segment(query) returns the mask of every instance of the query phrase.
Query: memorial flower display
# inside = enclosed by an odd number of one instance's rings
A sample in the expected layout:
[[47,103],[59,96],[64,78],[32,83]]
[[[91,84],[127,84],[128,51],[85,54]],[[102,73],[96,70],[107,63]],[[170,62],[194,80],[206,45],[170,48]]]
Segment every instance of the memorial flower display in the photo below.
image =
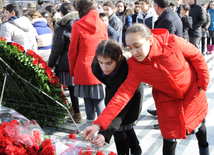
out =
[[[43,59],[33,51],[29,49],[25,50],[23,46],[14,42],[6,42],[6,39],[1,37],[0,42],[0,58],[5,62],[20,76],[33,85],[38,88],[38,92],[42,95],[32,97],[33,92],[35,92],[35,89],[30,88],[27,86],[17,77],[11,72],[9,72],[10,76],[13,76],[13,87],[10,86],[12,85],[6,85],[5,90],[3,101],[3,105],[7,106],[19,111],[24,109],[26,113],[22,112],[26,117],[30,119],[34,119],[42,125],[53,125],[47,122],[56,122],[57,125],[64,122],[64,119],[67,115],[67,111],[54,101],[57,101],[66,107],[70,107],[71,106],[67,101],[62,89],[63,87],[59,82],[58,78],[54,74],[51,69]],[[29,102],[34,103],[38,103],[45,106],[40,109],[37,104],[30,104],[27,108],[26,103],[22,103],[21,101]],[[12,100],[12,102],[18,101],[20,104],[8,104],[8,100],[5,101],[4,99]],[[41,113],[41,109],[47,109],[46,111],[42,111],[43,116],[39,115],[35,118],[35,114]],[[3,73],[0,73],[0,81],[3,82],[4,78]],[[52,98],[47,100],[47,97],[40,92],[44,92]],[[8,68],[3,64],[4,63],[0,64],[2,68]],[[51,111],[56,111],[59,113],[51,113]],[[34,108],[33,110],[29,110],[28,107]],[[50,115],[52,117],[46,117]],[[16,88],[14,91],[14,87]]]
[[[22,123],[20,125],[17,120],[13,120],[10,122],[3,122],[0,127],[0,154],[3,155],[72,155],[103,155],[105,154],[101,151],[100,151],[88,141],[80,141],[75,139],[75,135],[73,134],[69,134],[67,138],[56,139],[44,138],[44,133],[42,130],[34,120],[30,121],[24,120],[18,121]],[[117,155],[115,154],[117,153],[111,152],[107,155]]]

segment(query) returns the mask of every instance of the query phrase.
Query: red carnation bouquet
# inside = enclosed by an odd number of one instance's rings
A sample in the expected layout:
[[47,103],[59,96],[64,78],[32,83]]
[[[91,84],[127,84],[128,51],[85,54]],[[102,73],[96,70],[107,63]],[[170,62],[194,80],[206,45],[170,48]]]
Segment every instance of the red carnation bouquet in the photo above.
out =
[[[10,122],[3,122],[0,127],[0,154],[7,155],[55,155],[55,151],[54,150],[51,142],[49,138],[43,141],[43,132],[41,128],[39,127],[38,129],[38,124],[35,124],[35,121],[25,122],[20,121],[19,119],[20,125],[17,120],[13,120]],[[27,125],[27,126],[24,125],[28,124]]]

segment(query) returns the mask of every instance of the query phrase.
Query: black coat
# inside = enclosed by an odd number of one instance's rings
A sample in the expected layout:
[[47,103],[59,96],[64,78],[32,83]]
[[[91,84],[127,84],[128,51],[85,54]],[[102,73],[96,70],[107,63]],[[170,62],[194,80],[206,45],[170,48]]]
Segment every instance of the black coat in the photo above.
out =
[[163,28],[168,30],[170,34],[174,34],[178,36],[183,37],[183,27],[182,22],[180,18],[176,12],[175,13],[171,7],[169,7],[160,15],[155,23],[155,28]]
[[[111,137],[116,130],[122,125],[126,125],[135,122],[138,118],[142,108],[143,96],[143,92],[144,88],[143,87],[143,83],[141,83],[132,98],[126,106],[118,115],[112,122],[109,126],[106,131],[101,130],[98,132],[104,135],[106,142],[109,142]],[[102,77],[102,72],[96,58],[92,64],[92,71],[95,76],[98,79],[104,84],[106,85],[106,89],[105,87],[106,93],[105,104],[106,106],[117,91],[120,86],[125,80],[127,78],[128,72],[128,65],[125,57],[123,57],[120,65],[117,71],[114,75]]]
[[188,32],[189,28],[192,27],[193,21],[192,22],[192,17],[188,16],[189,15],[185,15],[181,18],[183,25],[183,38],[189,41],[189,37]]
[[56,65],[58,59],[58,62],[57,71],[62,72],[69,72],[69,68],[68,53],[69,44],[70,44],[71,31],[73,23],[77,20],[78,16],[79,16],[77,11],[72,11],[74,12],[69,13],[60,19],[56,22],[57,27],[55,30],[51,52],[48,63],[48,66],[52,68]]
[[200,37],[202,36],[202,32],[201,28],[202,26],[206,21],[206,16],[205,11],[202,7],[202,6],[196,3],[194,3],[194,4],[190,6],[189,16],[191,16],[193,21],[193,23],[192,28],[194,29],[192,29],[190,28],[188,32],[189,32],[189,36],[194,37]]

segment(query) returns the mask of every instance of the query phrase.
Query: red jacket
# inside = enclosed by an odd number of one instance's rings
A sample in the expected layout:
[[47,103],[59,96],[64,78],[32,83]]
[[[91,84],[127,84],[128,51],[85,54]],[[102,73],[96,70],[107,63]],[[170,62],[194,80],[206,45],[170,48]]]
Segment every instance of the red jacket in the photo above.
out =
[[72,28],[71,35],[70,44],[68,54],[70,72],[71,76],[74,76],[74,84],[81,85],[92,85],[101,84],[101,82],[93,75],[91,67],[92,62],[94,58],[97,46],[103,39],[108,39],[107,28],[107,26],[100,20],[98,11],[96,10],[91,10],[89,13],[74,23]]
[[[156,29],[152,31],[154,40],[149,53],[148,57],[141,62],[139,62],[133,57],[128,60],[129,70],[128,76],[108,105],[94,123],[100,125],[105,130],[111,122],[114,119],[127,103],[132,96],[141,81],[145,82],[153,86],[153,96],[155,101],[160,129],[163,137],[167,139],[182,139],[186,138],[186,131],[188,134],[191,132],[201,123],[207,114],[208,106],[205,91],[207,88],[209,81],[209,71],[204,58],[200,52],[196,47],[185,40],[172,34],[169,35],[168,31],[164,29]],[[199,87],[204,90],[199,91]]]

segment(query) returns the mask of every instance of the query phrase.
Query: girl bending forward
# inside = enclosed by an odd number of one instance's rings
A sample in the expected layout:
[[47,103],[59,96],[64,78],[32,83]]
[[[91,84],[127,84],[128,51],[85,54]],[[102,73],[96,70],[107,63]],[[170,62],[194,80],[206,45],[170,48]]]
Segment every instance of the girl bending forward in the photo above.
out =
[[208,106],[207,100],[205,92],[209,82],[209,71],[207,65],[203,56],[197,48],[182,38],[176,36],[163,29],[155,29],[150,31],[145,25],[140,24],[136,24],[127,29],[126,40],[127,46],[130,50],[132,56],[128,61],[129,70],[127,78],[115,94],[107,106],[94,123],[94,125],[86,128],[83,135],[86,139],[90,139],[92,134],[100,128],[105,131],[111,122],[125,106],[132,97],[141,81],[153,86],[152,92],[157,110],[158,121],[163,139],[163,155],[174,155],[177,142],[175,141],[178,139],[186,139],[186,136],[191,133],[195,133],[198,141],[200,154],[207,155],[209,154],[206,131],[204,120],[207,114]]

